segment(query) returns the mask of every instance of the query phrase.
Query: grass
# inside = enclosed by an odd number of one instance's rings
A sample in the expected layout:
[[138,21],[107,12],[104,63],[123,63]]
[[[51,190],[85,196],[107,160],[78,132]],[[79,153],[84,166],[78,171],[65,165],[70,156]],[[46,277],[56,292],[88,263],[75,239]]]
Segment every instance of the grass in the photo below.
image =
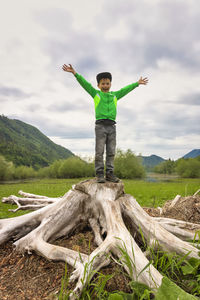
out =
[[[153,207],[162,206],[166,201],[174,198],[178,194],[185,196],[194,194],[200,187],[200,179],[179,179],[175,178],[170,181],[165,181],[149,182],[142,180],[123,180],[125,191],[127,193],[133,195],[141,206]],[[22,190],[26,192],[43,195],[51,197],[56,197],[64,195],[73,185],[79,182],[84,179],[77,178],[79,179],[46,179],[29,181],[19,182],[6,183],[0,184],[0,200],[4,197],[8,197],[10,195],[18,195],[18,191]],[[28,212],[26,211],[19,211],[15,213],[7,211],[15,207],[11,205],[0,202],[0,218],[4,218],[17,216]]]
[[[140,274],[149,267],[150,262],[164,277],[162,283],[157,292],[154,299],[155,291],[151,290],[147,285],[140,283],[137,279],[133,281],[133,276],[132,271],[135,271],[134,252],[132,254],[132,258],[128,255],[125,243],[122,240],[122,245],[119,249],[122,257],[118,261],[118,265],[120,265],[120,269],[118,268],[119,272],[127,277],[129,281],[128,285],[130,286],[130,293],[126,293],[121,291],[117,291],[110,292],[106,291],[106,285],[111,278],[115,276],[116,271],[109,275],[102,274],[101,272],[97,272],[92,268],[94,257],[92,261],[85,265],[84,276],[88,275],[88,278],[82,292],[81,297],[76,299],[85,300],[95,299],[104,300],[141,300],[143,299],[148,300],[153,299],[157,300],[166,299],[174,300],[181,299],[186,299],[190,300],[195,299],[199,299],[200,293],[200,277],[199,273],[200,269],[200,260],[195,258],[187,259],[188,254],[184,255],[178,255],[175,253],[167,253],[158,249],[156,250],[148,246],[147,246],[149,254],[149,262],[143,269]],[[69,287],[69,278],[70,274],[67,274],[67,270],[66,267],[59,295],[57,300],[68,300],[69,296],[72,291]],[[129,275],[124,272],[123,265],[126,265],[129,270]],[[90,279],[95,275],[92,281]]]
[[125,188],[125,192],[134,196],[138,202],[141,206],[154,207],[162,206],[167,200],[173,199],[178,194],[184,196],[193,195],[200,187],[200,179],[181,179],[175,178],[170,181],[166,181],[148,182],[140,180],[123,180]]
[[48,196],[51,197],[56,197],[64,195],[74,184],[78,183],[81,179],[80,178],[78,179],[51,179],[33,180],[29,180],[22,182],[18,182],[6,183],[0,184],[0,218],[14,217],[17,216],[27,213],[27,211],[19,211],[15,213],[7,211],[9,210],[7,209],[12,209],[18,206],[14,206],[10,204],[6,204],[1,202],[2,197],[7,197],[11,195],[15,195],[18,196],[18,192],[19,190],[23,190],[25,192],[31,193]]

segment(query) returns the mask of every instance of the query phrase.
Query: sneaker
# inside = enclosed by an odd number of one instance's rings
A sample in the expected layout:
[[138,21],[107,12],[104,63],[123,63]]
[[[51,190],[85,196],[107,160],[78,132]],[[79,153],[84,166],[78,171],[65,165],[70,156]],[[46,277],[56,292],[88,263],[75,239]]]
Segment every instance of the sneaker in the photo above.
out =
[[105,183],[106,181],[103,174],[97,174],[97,182],[100,183]]
[[106,175],[106,180],[109,181],[116,183],[120,181],[120,179],[116,177],[113,173],[109,173],[107,174]]

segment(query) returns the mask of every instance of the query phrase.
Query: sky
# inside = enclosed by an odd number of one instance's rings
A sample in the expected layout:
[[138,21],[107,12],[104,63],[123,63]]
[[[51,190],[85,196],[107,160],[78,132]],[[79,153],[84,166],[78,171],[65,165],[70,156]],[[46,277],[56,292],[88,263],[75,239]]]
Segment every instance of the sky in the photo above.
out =
[[96,74],[105,71],[111,72],[113,77],[111,90],[115,91],[137,80],[142,76],[149,79],[148,86],[141,85],[118,102],[117,125],[117,147],[124,151],[130,149],[137,155],[149,156],[153,154],[166,158],[177,159],[194,149],[200,149],[200,32],[200,6],[198,0],[93,0],[17,0],[0,0],[0,113],[12,119],[17,119],[34,126],[56,143],[65,147],[83,158],[94,156],[95,140],[94,128],[95,118],[93,100],[78,83],[73,75],[62,70],[62,64],[72,64],[75,70],[97,88]]

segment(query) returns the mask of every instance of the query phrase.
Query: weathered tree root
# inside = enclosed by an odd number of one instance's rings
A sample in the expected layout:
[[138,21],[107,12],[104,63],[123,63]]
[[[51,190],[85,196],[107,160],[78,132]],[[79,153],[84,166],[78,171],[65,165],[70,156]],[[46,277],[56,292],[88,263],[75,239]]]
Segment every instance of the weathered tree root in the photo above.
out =
[[[26,198],[20,198],[13,196],[3,199],[4,202],[17,203],[19,209],[36,209],[38,210],[25,215],[13,218],[0,220],[0,244],[12,239],[16,240],[14,244],[19,251],[34,251],[50,260],[61,260],[73,266],[75,269],[70,278],[71,281],[77,281],[76,287],[71,295],[71,299],[75,299],[75,295],[79,296],[84,286],[92,274],[110,262],[109,254],[111,253],[121,261],[124,267],[133,279],[144,283],[156,291],[162,283],[162,275],[149,262],[147,258],[135,241],[133,237],[137,232],[142,232],[147,244],[154,247],[159,247],[166,251],[172,251],[181,254],[188,254],[188,258],[193,257],[199,258],[197,249],[189,243],[182,240],[195,239],[195,231],[200,230],[200,225],[169,219],[150,217],[140,206],[132,196],[124,194],[123,185],[120,181],[118,184],[106,182],[105,184],[99,184],[94,180],[90,180],[79,183],[61,198],[52,198],[19,192]],[[69,249],[51,244],[50,243],[62,236],[67,236],[80,226],[90,225],[93,231],[97,247],[89,256]],[[130,259],[131,266],[125,263],[125,259],[123,255],[124,251]],[[126,224],[130,225],[129,231]]]

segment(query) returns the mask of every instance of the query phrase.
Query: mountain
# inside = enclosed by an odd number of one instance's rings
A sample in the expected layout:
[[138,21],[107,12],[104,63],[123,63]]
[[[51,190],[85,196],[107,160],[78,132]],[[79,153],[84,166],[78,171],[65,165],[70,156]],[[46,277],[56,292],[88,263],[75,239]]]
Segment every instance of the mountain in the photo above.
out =
[[13,162],[16,166],[21,165],[32,166],[36,168],[47,166],[56,160],[60,159],[64,159],[74,155],[71,151],[61,146],[54,143],[46,136],[42,133],[35,127],[21,121],[13,119],[8,118],[0,115],[0,153],[8,160]]
[[200,149],[195,149],[191,151],[183,156],[182,158],[186,158],[184,159],[189,158],[194,158],[198,156],[200,156]]
[[150,170],[152,169],[157,165],[163,162],[164,161],[165,161],[162,157],[155,155],[152,155],[148,156],[141,156],[142,160],[142,163],[145,168],[145,169]]

